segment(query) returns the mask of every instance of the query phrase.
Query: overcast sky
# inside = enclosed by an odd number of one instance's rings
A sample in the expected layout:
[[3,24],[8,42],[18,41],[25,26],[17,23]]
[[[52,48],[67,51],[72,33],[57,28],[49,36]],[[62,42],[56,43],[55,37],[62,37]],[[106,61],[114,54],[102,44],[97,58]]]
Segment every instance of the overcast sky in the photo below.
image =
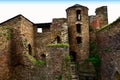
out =
[[7,20],[19,14],[21,14],[30,20],[35,23],[40,23],[51,22],[53,18],[64,18],[62,17],[66,18],[66,12],[65,10],[69,7],[75,4],[79,4],[85,6],[89,8],[89,15],[95,15],[95,9],[98,7],[103,6],[107,6],[108,8],[108,15],[109,23],[110,23],[117,19],[120,15],[120,1],[114,0],[96,0],[98,1],[94,0],[62,0],[58,1],[54,0],[32,0],[34,1],[30,0],[19,0],[21,1],[17,0],[0,0],[0,23],[5,21],[6,20]]

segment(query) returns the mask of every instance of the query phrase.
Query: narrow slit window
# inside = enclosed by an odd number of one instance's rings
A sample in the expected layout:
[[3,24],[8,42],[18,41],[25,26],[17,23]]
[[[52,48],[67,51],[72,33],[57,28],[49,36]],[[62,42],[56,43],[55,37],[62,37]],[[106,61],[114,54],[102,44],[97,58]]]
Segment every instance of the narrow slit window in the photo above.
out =
[[81,24],[76,24],[76,27],[77,33],[81,33]]
[[30,55],[32,55],[32,48],[30,44],[28,44],[28,50]]
[[77,40],[77,44],[83,43],[82,42],[82,41],[81,37],[77,37],[76,40]]
[[82,11],[78,10],[76,12],[77,19],[78,21],[81,20],[81,12]]

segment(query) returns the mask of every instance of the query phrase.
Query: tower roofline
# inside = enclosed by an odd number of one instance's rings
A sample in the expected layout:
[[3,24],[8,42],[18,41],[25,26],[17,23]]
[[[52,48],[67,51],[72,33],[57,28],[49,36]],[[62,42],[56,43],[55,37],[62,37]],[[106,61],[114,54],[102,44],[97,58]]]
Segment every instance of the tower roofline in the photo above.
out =
[[76,4],[72,6],[67,8],[66,11],[68,10],[68,9],[81,7],[89,9],[87,7],[79,4]]

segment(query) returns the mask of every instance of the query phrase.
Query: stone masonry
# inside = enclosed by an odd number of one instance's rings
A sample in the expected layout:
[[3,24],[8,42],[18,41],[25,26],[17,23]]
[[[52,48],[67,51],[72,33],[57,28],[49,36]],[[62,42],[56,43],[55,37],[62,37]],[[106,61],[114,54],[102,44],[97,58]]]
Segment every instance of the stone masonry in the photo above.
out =
[[[118,19],[114,22],[108,25],[107,6],[103,6],[96,9],[96,12],[95,10],[96,15],[89,16],[88,13],[88,8],[84,6],[77,4],[74,5],[66,9],[67,18],[54,18],[52,22],[48,23],[41,23],[37,24],[32,22],[23,16],[22,15],[18,15],[2,23],[0,23],[0,51],[1,49],[0,56],[0,80],[81,80],[79,79],[88,80],[118,80],[120,79],[119,74],[120,76],[120,64],[119,66],[120,60],[120,54],[119,56],[120,48],[120,19]],[[95,64],[87,61],[90,57],[92,55],[90,50],[91,46],[90,42],[93,41],[98,45],[95,46],[99,49],[96,50],[98,50],[96,54],[100,56],[101,62],[100,68],[96,68]],[[36,32],[39,28],[43,31],[41,32]],[[98,76],[96,71],[100,71],[99,76]]]

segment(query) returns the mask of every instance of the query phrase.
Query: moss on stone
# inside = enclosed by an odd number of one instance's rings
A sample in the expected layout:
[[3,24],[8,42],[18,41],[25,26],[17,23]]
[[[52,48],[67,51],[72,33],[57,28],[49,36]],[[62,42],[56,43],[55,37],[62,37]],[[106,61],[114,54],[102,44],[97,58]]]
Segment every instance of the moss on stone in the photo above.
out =
[[33,64],[38,65],[45,65],[47,63],[45,61],[39,60],[30,55],[31,54],[26,53],[24,54],[27,58],[28,56],[28,58]]
[[116,20],[111,23],[104,26],[99,29],[98,28],[96,32],[99,32],[107,28],[111,25],[119,21],[120,21],[120,17],[119,16]]
[[54,46],[61,47],[65,47],[63,46],[69,47],[69,44],[65,43],[60,43],[56,44],[48,44],[49,47]]
[[105,48],[104,49],[105,52],[110,52],[112,50],[108,47],[107,47]]
[[11,37],[11,32],[9,32],[13,29],[11,27],[5,26],[0,26],[0,29],[2,29],[2,32],[0,32],[0,35],[4,36],[7,40],[10,40],[12,36]]

